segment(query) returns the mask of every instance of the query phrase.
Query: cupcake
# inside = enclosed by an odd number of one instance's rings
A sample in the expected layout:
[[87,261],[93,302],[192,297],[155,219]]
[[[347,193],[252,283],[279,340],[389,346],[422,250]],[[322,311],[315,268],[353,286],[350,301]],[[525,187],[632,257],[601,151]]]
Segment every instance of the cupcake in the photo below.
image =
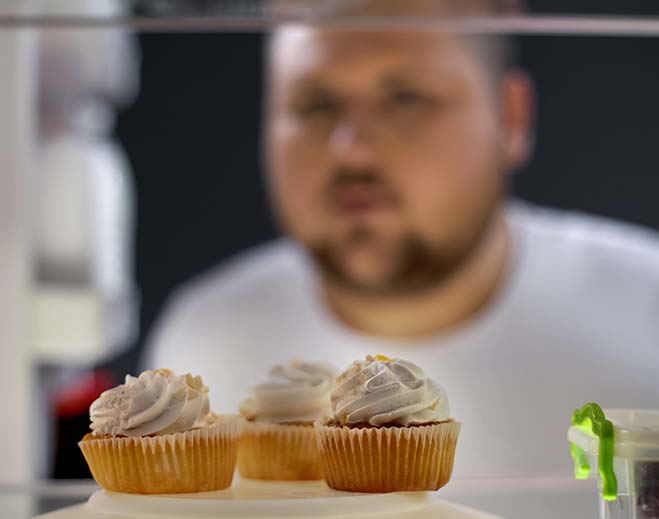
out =
[[315,423],[325,478],[330,487],[339,490],[362,492],[421,491],[438,489],[450,481],[460,424],[450,418],[447,396],[443,389],[425,375],[421,368],[409,362],[377,355],[355,362],[337,378],[331,392],[333,414],[325,420]]
[[194,377],[189,374],[177,376],[167,369],[145,372],[136,377],[126,376],[125,383],[102,393],[90,407],[91,431],[78,443],[96,482],[105,489],[118,492],[146,494],[183,493],[218,490],[228,487],[231,483],[235,468],[241,420],[237,417],[219,417],[210,411],[208,392],[200,376]]
[[249,397],[242,403],[240,411],[247,420],[240,439],[238,465],[241,477],[270,480],[315,480],[323,478],[313,423],[327,414],[331,410],[330,389],[337,372],[329,365],[298,362],[276,366],[270,371],[270,381],[251,388]]

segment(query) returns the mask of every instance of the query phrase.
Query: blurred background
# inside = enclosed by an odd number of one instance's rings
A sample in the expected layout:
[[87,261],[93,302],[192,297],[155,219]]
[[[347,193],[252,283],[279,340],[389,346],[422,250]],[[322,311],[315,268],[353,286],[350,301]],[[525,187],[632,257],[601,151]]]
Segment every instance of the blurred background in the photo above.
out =
[[[99,393],[138,369],[141,352],[154,322],[171,292],[180,284],[238,252],[277,236],[261,178],[260,134],[264,35],[258,32],[202,33],[172,32],[136,34],[128,30],[59,30],[41,31],[38,51],[37,198],[31,208],[36,224],[36,339],[43,354],[39,362],[37,399],[45,410],[38,476],[46,478],[82,478],[90,475],[75,442],[88,430],[88,406]],[[575,209],[659,229],[657,138],[659,134],[658,73],[659,37],[523,36],[518,38],[520,64],[530,72],[538,89],[537,148],[532,162],[514,176],[514,195],[547,206]],[[659,16],[656,1],[535,0],[529,2],[532,12]],[[60,3],[60,8],[112,15],[170,13],[181,7],[174,2],[141,2],[136,5],[81,1]],[[208,8],[214,2],[196,2],[194,9]]]

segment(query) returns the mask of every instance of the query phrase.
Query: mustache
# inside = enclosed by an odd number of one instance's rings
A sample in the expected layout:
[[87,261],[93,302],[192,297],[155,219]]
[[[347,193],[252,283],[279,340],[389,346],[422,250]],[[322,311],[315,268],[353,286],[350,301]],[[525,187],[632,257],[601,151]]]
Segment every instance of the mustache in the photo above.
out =
[[374,169],[359,169],[342,167],[335,170],[332,175],[332,184],[338,186],[353,185],[357,184],[362,185],[379,185],[383,182],[381,173]]
[[393,188],[387,183],[383,174],[378,170],[371,168],[350,168],[342,167],[336,169],[332,174],[328,189],[330,198],[337,197],[342,190],[356,186],[370,189],[390,202],[398,202],[398,198]]

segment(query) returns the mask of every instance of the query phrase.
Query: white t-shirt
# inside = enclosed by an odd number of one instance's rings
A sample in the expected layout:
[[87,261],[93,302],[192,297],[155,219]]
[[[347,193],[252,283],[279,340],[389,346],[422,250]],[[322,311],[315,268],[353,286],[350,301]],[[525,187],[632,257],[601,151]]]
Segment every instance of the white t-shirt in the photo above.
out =
[[503,286],[489,305],[466,324],[438,336],[414,342],[387,341],[358,334],[339,323],[323,304],[313,267],[301,249],[289,240],[280,240],[244,254],[180,289],[173,297],[151,340],[146,367],[164,367],[201,374],[209,387],[213,408],[219,413],[234,413],[248,386],[263,380],[272,365],[296,359],[328,361],[341,369],[370,353],[404,358],[418,364],[448,392],[452,416],[463,423],[454,473],[461,476],[498,476],[566,474],[572,470],[566,434],[572,410],[592,400],[607,408],[659,408],[659,237],[652,231],[589,216],[514,204],[506,211],[513,239],[513,262]]

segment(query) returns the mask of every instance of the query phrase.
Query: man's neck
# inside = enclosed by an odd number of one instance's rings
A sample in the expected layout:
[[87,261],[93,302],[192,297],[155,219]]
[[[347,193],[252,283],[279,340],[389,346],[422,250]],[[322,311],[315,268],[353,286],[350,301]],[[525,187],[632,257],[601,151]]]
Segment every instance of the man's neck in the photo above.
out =
[[324,283],[324,293],[330,308],[342,322],[354,329],[372,336],[408,339],[424,337],[439,333],[467,321],[483,308],[495,293],[505,274],[509,258],[509,232],[503,216],[498,216],[479,246],[463,266],[439,286],[414,294],[387,296],[358,293],[327,282]]

